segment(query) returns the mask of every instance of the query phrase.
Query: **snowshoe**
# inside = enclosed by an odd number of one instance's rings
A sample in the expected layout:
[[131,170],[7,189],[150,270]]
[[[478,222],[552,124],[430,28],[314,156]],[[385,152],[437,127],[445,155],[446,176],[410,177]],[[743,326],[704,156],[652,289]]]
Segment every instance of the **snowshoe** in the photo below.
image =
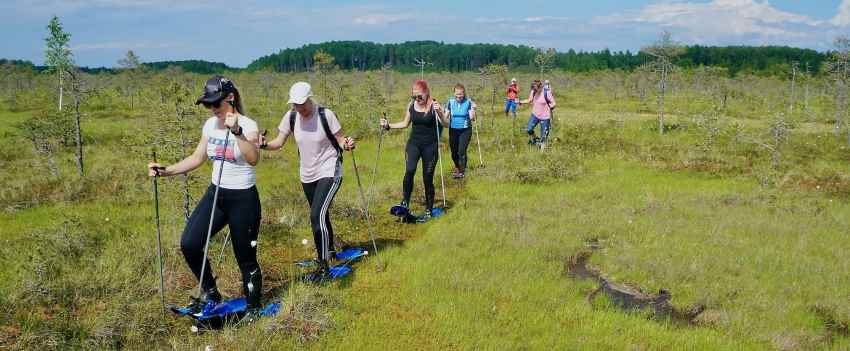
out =
[[[201,313],[192,314],[189,307],[179,307],[171,306],[170,308],[175,314],[188,316],[193,319],[194,323],[192,327],[192,332],[199,332],[205,330],[221,329],[228,324],[233,324],[239,322],[249,312],[246,297],[241,297],[223,301],[217,304],[212,308]],[[272,316],[279,312],[281,305],[281,301],[275,301],[262,308],[253,309],[254,316],[251,318],[258,319],[261,317]]]

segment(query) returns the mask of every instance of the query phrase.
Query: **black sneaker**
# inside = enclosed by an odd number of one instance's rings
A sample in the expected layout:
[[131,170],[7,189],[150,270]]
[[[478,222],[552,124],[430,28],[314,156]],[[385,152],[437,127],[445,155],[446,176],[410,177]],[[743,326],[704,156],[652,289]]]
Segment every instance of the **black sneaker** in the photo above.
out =
[[262,308],[248,308],[245,313],[239,320],[239,324],[250,324],[255,322],[259,320],[262,316]]
[[391,207],[390,212],[392,215],[402,217],[408,214],[409,214],[409,206],[407,202],[406,201],[402,201],[397,205],[393,205],[395,206]]
[[422,216],[417,217],[416,222],[419,223],[423,223],[428,221],[432,218],[432,214],[430,210],[426,210],[425,214],[421,215]]
[[194,315],[205,315],[212,311],[212,309],[222,301],[222,297],[216,288],[213,288],[203,292],[198,298],[193,298],[191,303],[188,307],[188,313]]
[[305,280],[316,283],[325,281],[326,280],[330,280],[330,271],[329,266],[327,261],[318,260],[317,263],[318,268],[313,272],[310,273],[305,276]]

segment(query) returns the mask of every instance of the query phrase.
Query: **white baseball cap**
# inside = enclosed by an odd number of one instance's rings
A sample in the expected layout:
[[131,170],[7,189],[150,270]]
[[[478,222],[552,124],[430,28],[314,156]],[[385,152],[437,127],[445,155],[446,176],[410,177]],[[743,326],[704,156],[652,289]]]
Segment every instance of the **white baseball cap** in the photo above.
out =
[[512,82],[516,82],[517,81],[516,78],[512,78],[511,80]]
[[306,82],[295,82],[290,89],[289,93],[289,97],[288,104],[302,104],[310,97],[312,97],[311,86]]

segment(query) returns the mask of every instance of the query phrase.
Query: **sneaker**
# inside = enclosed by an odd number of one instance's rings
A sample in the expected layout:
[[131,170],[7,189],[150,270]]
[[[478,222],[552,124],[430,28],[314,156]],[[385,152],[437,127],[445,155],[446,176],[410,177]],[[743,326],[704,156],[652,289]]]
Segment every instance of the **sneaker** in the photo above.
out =
[[331,279],[329,266],[327,261],[323,261],[319,260],[317,263],[318,267],[315,271],[308,274],[305,278],[307,281],[314,282],[320,282]]
[[421,216],[417,217],[416,220],[417,223],[422,223],[426,222],[430,220],[432,216],[429,210],[428,212],[427,212]]
[[255,322],[259,320],[262,316],[262,308],[248,308],[244,314],[239,321],[240,324],[250,324]]
[[222,297],[216,288],[213,288],[203,292],[198,298],[193,298],[191,303],[188,307],[188,313],[194,315],[204,315],[208,314],[222,301]]
[[397,205],[393,206],[390,211],[391,214],[397,216],[404,216],[410,213],[409,208],[407,201],[402,201]]

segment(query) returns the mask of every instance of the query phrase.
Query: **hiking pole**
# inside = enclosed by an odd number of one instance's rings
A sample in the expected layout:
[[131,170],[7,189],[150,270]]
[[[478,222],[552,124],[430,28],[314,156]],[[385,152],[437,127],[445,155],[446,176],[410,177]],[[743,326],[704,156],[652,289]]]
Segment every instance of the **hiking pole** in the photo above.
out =
[[[228,128],[226,131],[225,138],[222,150],[222,158],[215,190],[214,195],[208,230],[204,247],[202,266],[199,279],[199,297],[203,292],[203,286],[204,274],[208,255],[209,243],[212,232],[214,216],[216,209],[221,180],[225,163],[230,132]],[[233,101],[227,101],[232,105]]]
[[433,102],[436,102],[436,99],[431,99],[433,100],[432,104],[432,110],[435,116],[435,128],[437,139],[437,147],[438,157],[440,165],[440,172],[441,184],[443,199],[443,210],[445,210],[447,206],[446,205],[446,198],[444,177],[443,162],[441,155],[440,144],[440,126],[441,124],[435,108]]
[[485,166],[483,162],[483,157],[481,151],[480,138],[478,128],[473,127],[475,132],[478,150],[479,162],[479,166],[480,168],[484,168]]
[[[228,230],[224,238],[221,250],[216,261],[217,261],[217,264],[221,264],[223,261],[223,253],[225,250],[229,242],[229,238],[231,234],[231,230]],[[268,131],[266,128],[262,133],[261,136],[264,137],[267,135]]]
[[[372,170],[372,173],[370,181],[369,190],[369,199],[371,199],[373,195],[374,186],[377,175],[378,166],[380,161],[381,150],[382,142],[382,137],[384,132],[384,128],[382,126],[379,131],[379,137],[375,165]],[[386,112],[383,112],[384,119],[386,119]]]
[[223,253],[225,250],[229,241],[230,231],[229,229],[226,235],[225,235],[223,243],[219,254],[217,260],[217,264],[221,264],[223,261]]
[[[481,149],[479,132],[478,129],[480,129],[474,126],[475,123],[471,123],[471,125],[474,130],[476,137],[479,159],[479,168],[484,168],[483,157],[481,153]],[[479,127],[483,125],[483,119],[479,119]],[[477,114],[477,110],[473,108],[473,112],[476,112],[476,116]]]
[[368,203],[363,189],[359,172],[356,162],[356,158],[355,156],[354,149],[350,149],[353,166],[355,173],[360,196],[363,207],[364,213],[371,242],[372,242],[375,254],[376,260],[376,270],[380,270],[380,261],[376,244],[375,237],[371,223],[368,207]]
[[[163,307],[163,313],[165,313],[165,309],[166,307],[164,297],[164,277],[163,258],[161,240],[161,232],[159,208],[158,191],[158,180],[160,168],[158,167],[154,169],[156,175],[152,178],[152,182],[155,204],[155,220],[157,235],[157,246],[160,282],[159,290],[161,302]],[[152,154],[154,163],[157,163],[155,150]]]

